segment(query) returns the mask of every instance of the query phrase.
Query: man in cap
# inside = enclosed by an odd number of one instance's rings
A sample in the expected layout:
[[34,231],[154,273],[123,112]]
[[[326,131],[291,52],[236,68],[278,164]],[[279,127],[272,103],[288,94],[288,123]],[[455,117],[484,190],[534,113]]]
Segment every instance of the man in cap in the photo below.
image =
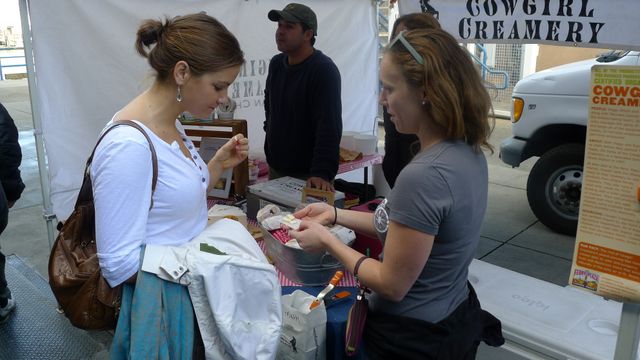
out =
[[317,19],[313,10],[302,4],[290,3],[282,10],[271,10],[268,14],[269,20],[279,23],[275,35],[277,47],[280,52],[271,59],[265,87],[265,116],[264,129],[266,134],[264,148],[269,168],[269,178],[273,179],[284,176],[291,176],[308,180],[306,186],[333,191],[332,182],[337,172],[339,160],[339,145],[342,131],[341,82],[339,70],[331,59],[313,47],[317,33]]

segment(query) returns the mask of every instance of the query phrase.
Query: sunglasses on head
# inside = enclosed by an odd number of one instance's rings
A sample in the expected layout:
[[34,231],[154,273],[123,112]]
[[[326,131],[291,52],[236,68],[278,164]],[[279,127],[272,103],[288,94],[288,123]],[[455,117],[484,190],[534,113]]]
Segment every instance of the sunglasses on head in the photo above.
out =
[[388,48],[392,48],[399,41],[404,47],[420,65],[424,65],[424,60],[422,56],[418,52],[403,35],[407,30],[403,30],[389,43]]

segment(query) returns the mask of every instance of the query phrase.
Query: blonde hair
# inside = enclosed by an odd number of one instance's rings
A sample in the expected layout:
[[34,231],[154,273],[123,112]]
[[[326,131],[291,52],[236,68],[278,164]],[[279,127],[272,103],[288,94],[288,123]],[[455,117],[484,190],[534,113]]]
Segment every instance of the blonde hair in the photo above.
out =
[[420,29],[403,32],[403,36],[414,48],[424,60],[424,65],[419,64],[401,42],[395,42],[385,50],[391,57],[394,63],[399,66],[408,84],[415,89],[424,87],[426,94],[426,102],[425,109],[430,128],[440,132],[447,139],[462,139],[478,152],[483,147],[493,152],[493,146],[487,141],[493,128],[489,122],[489,113],[493,111],[490,97],[484,86],[477,69],[475,68],[469,55],[448,32],[440,29]]
[[144,21],[138,29],[135,45],[139,54],[148,59],[149,64],[156,72],[158,81],[168,80],[177,61],[183,60],[187,62],[192,73],[196,76],[209,72],[213,72],[244,64],[244,56],[237,39],[224,25],[214,18],[202,12],[183,16],[178,16],[171,19],[167,18],[163,21],[150,19]]

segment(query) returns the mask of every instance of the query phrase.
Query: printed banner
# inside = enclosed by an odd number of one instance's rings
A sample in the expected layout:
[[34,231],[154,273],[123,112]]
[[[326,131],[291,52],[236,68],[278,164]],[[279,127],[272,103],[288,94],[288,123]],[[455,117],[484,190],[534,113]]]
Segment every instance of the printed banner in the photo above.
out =
[[633,14],[640,14],[640,1],[632,0],[509,0],[398,0],[400,14],[419,12],[428,12],[437,17],[444,28],[462,42],[499,43],[544,43],[548,44],[617,49],[640,49],[640,45],[637,40],[637,35],[640,31],[640,23]]
[[640,78],[640,67],[595,65],[592,69],[589,117],[578,229],[569,284],[605,297],[627,302],[640,302],[640,160]]

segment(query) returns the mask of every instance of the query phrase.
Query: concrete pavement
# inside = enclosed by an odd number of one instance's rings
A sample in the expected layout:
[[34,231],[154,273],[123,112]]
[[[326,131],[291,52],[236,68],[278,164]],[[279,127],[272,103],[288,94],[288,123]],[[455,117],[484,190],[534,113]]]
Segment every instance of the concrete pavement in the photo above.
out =
[[22,177],[26,187],[21,197],[10,211],[8,226],[0,237],[0,246],[6,255],[15,254],[22,258],[39,273],[46,277],[49,248],[46,226],[43,217],[43,203],[33,129],[33,125],[27,79],[0,81],[0,101],[7,109],[18,127],[23,157],[22,164],[20,168]]

